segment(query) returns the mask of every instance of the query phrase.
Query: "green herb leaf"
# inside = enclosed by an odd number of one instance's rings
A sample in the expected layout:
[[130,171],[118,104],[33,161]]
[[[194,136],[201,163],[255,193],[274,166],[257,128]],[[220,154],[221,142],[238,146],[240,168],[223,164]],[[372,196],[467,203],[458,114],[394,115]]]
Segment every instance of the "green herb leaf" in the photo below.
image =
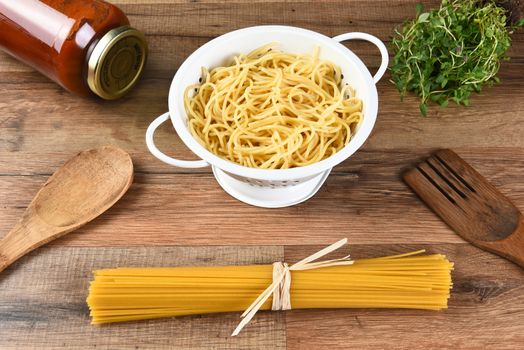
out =
[[427,105],[425,103],[421,103],[419,106],[420,112],[421,112],[423,116],[427,116]]
[[[423,13],[423,5],[417,4],[415,8],[417,15],[415,19],[407,21],[397,31],[392,41],[393,57],[391,65],[392,80],[403,98],[408,92],[414,92],[421,99],[420,110],[423,115],[427,115],[427,103],[432,101],[444,107],[451,101],[464,105],[469,105],[469,99],[472,92],[479,92],[483,86],[490,86],[498,81],[497,74],[501,60],[507,59],[506,52],[511,43],[509,33],[515,27],[507,28],[505,10],[497,5],[494,0],[442,0],[440,8]],[[516,25],[524,26],[524,18]]]
[[420,14],[417,21],[418,23],[422,23],[427,22],[429,17],[429,13],[424,13]]

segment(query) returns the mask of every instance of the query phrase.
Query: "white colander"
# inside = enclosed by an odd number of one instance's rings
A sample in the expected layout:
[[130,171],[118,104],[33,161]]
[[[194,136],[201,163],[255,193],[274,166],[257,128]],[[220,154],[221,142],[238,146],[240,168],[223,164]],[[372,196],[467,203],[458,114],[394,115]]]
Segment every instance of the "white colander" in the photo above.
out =
[[[216,179],[225,191],[239,200],[255,206],[271,208],[290,206],[306,200],[315,194],[325,181],[332,168],[349,157],[363,144],[370,134],[375,123],[378,107],[376,84],[384,74],[388,63],[388,55],[386,47],[377,37],[364,33],[347,33],[331,38],[315,32],[301,28],[285,26],[257,26],[237,30],[223,35],[205,44],[188,57],[175,74],[169,92],[169,112],[158,117],[149,126],[146,133],[146,144],[152,154],[165,163],[184,168],[197,168],[211,166]],[[251,51],[270,42],[277,42],[282,51],[294,53],[312,53],[315,47],[320,47],[320,58],[332,61],[340,67],[344,76],[343,83],[347,83],[354,88],[358,97],[363,100],[363,121],[348,144],[337,153],[326,159],[308,166],[278,170],[270,170],[245,167],[219,157],[205,149],[191,134],[184,105],[184,90],[188,86],[199,82],[202,67],[214,67],[228,64],[233,56]],[[158,126],[170,118],[179,137],[201,160],[192,161],[175,159],[164,154],[154,144],[154,133]],[[380,50],[382,61],[378,71],[373,78],[360,59],[340,42],[353,39],[366,40],[376,45]]]

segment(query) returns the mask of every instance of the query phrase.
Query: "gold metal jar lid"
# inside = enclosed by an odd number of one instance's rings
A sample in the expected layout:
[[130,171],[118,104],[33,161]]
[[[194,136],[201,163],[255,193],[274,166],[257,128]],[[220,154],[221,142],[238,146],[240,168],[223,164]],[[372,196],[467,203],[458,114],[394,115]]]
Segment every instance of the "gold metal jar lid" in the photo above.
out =
[[144,34],[128,26],[122,26],[111,30],[104,35],[96,44],[91,53],[88,60],[87,81],[90,88],[94,93],[103,98],[109,100],[116,99],[127,93],[136,83],[143,72],[147,56],[147,45]]

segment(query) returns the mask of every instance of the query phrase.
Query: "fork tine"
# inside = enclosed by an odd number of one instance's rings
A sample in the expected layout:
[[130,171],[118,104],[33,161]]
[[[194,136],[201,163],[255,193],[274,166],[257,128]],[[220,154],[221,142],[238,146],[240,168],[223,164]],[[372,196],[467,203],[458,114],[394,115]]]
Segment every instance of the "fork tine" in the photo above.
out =
[[495,199],[502,199],[502,202],[510,203],[491,183],[487,181],[473,168],[455,153],[451,150],[447,149],[443,149],[435,153],[435,156],[441,159],[441,160],[466,187],[476,194],[470,197],[478,202],[491,202]]
[[463,207],[458,206],[454,199],[451,197],[444,195],[443,189],[441,190],[431,182],[432,177],[424,176],[419,168],[413,168],[406,172],[403,177],[405,181],[425,203],[431,203],[431,208],[437,212],[444,220],[452,220],[453,216],[461,215],[462,211],[456,210]]
[[480,175],[472,168],[466,163],[454,152],[448,149],[444,149],[435,153],[434,156],[444,167],[452,173],[456,179],[457,179],[466,187],[472,192],[477,192],[473,186],[473,185]]
[[452,203],[457,204],[463,201],[463,197],[452,187],[449,184],[438,172],[425,161],[417,166],[418,171],[421,172],[424,177],[443,195]]
[[466,198],[470,191],[470,189],[461,182],[453,172],[440,160],[435,156],[434,156],[427,159],[426,161],[429,165],[443,180],[447,182],[449,186],[463,198]]

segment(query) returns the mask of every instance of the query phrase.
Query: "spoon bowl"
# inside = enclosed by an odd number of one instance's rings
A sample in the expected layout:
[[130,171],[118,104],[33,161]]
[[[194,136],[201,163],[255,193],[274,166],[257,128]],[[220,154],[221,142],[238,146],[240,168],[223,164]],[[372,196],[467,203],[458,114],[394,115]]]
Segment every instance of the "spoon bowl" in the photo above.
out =
[[0,242],[0,272],[23,255],[42,245],[82,226],[94,219],[108,209],[120,199],[131,185],[133,178],[133,165],[129,154],[116,146],[106,146],[81,152],[67,162],[52,175],[36,195],[17,224]]

